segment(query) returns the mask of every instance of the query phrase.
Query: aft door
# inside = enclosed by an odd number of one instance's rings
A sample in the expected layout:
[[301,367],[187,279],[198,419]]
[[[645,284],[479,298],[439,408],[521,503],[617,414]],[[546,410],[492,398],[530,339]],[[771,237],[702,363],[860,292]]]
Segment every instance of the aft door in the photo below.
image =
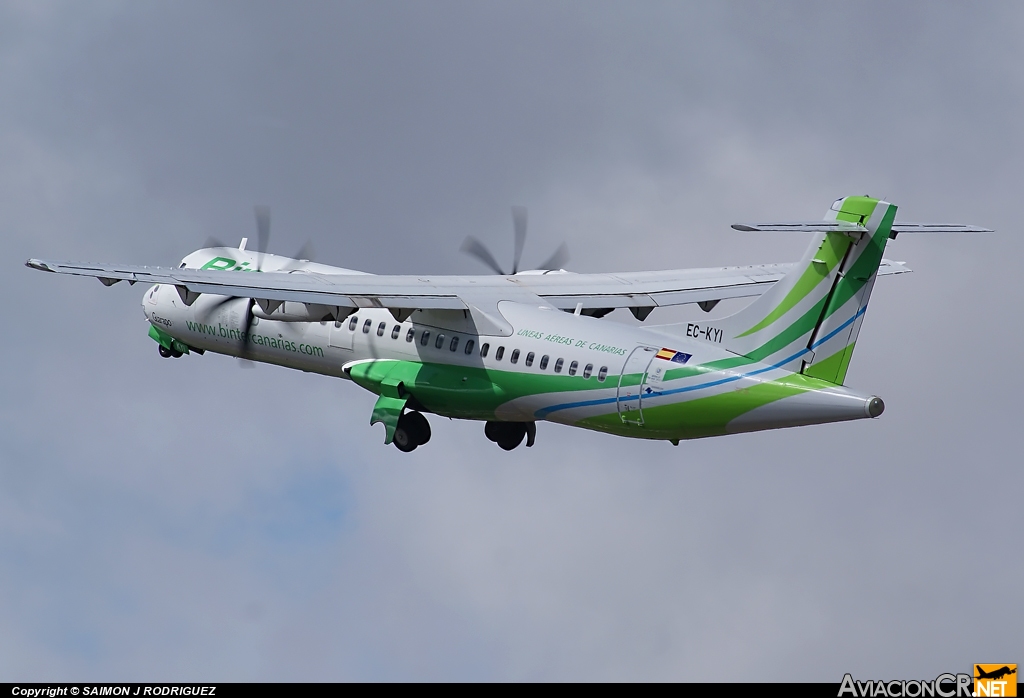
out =
[[646,385],[647,371],[658,349],[643,346],[635,348],[627,359],[620,374],[617,393],[617,403],[619,415],[623,423],[639,425],[643,425],[642,404],[642,391]]

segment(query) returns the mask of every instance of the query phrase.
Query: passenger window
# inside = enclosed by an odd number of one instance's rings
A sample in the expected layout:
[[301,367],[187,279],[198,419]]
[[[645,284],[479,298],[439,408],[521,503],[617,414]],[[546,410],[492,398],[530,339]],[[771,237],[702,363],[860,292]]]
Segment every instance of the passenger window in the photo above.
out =
[[368,334],[372,323],[371,319],[366,319],[363,325],[362,331],[364,334]]
[[564,361],[562,358],[558,358],[555,363],[554,372],[561,373]]
[[442,333],[437,335],[435,342],[435,348],[439,349],[444,345],[445,335]]
[[354,331],[358,323],[358,316],[353,315],[349,322],[348,327],[349,331]]
[[598,376],[598,381],[604,382],[606,378],[608,371],[608,366],[602,366],[599,371]]
[[577,372],[578,365],[578,361],[572,361],[568,369],[568,375],[575,376]]
[[378,337],[382,337],[383,336],[386,329],[386,322],[381,322],[378,326],[377,331],[376,333]]
[[489,343],[485,343],[481,345],[480,355],[482,358],[487,356],[488,355],[489,347]]
[[504,346],[500,346],[496,351],[495,358],[495,360],[499,361],[502,360],[504,354],[504,350],[505,350]]
[[549,359],[549,355],[543,355],[539,363],[540,370],[545,370],[547,367]]
[[520,355],[520,350],[516,349],[512,351],[510,358],[510,363],[515,364],[517,363]]
[[582,375],[584,379],[589,379],[591,376],[593,368],[593,364],[588,363],[584,368]]
[[407,332],[406,337],[406,341],[408,342],[412,342],[414,338],[415,331],[414,328],[410,327]]
[[429,330],[424,330],[421,335],[420,344],[425,347],[429,342],[430,332]]
[[470,339],[466,343],[464,351],[467,355],[471,354],[473,350],[475,344],[474,340]]
[[529,352],[525,359],[525,364],[528,368],[533,365],[535,355],[534,352]]
[[394,340],[398,338],[401,330],[401,326],[396,324],[392,329],[391,338]]
[[457,350],[459,343],[459,336],[453,336],[450,343],[450,351],[454,352]]

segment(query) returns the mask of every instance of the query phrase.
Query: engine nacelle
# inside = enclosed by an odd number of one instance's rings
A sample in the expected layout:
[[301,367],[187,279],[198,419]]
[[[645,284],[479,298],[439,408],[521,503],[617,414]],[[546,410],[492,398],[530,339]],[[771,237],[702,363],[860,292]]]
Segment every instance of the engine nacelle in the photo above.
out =
[[265,302],[257,299],[252,309],[253,315],[261,319],[288,322],[306,322],[339,321],[354,313],[357,308],[288,301],[278,304]]

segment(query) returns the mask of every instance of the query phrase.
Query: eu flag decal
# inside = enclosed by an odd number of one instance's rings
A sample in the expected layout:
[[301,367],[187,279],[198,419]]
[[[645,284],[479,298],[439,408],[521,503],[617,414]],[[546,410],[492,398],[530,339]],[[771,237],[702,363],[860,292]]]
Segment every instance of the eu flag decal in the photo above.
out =
[[657,358],[676,363],[685,364],[693,355],[682,352],[679,352],[671,349],[663,348],[656,354],[656,358]]

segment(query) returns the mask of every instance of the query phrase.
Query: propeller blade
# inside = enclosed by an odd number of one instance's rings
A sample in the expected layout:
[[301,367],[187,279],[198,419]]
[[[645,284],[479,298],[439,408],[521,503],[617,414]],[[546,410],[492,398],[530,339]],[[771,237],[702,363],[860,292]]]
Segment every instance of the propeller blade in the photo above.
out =
[[216,237],[211,236],[206,239],[204,244],[203,249],[209,248],[213,248],[226,247],[224,243]]
[[269,206],[256,206],[254,208],[257,225],[257,270],[262,270],[263,257],[267,251],[269,243],[271,215]]
[[236,300],[238,297],[228,296],[227,297],[223,297],[207,308],[203,312],[208,316],[220,309],[224,305],[229,302]]
[[251,369],[255,368],[256,364],[252,361],[248,359],[243,359],[239,358],[238,363],[239,367],[245,369]]
[[470,235],[465,240],[460,248],[462,252],[474,257],[480,261],[500,275],[506,275],[490,252],[480,241]]
[[245,308],[245,317],[242,324],[242,348],[239,359],[249,360],[250,340],[250,332],[254,317],[252,310],[255,301],[248,297]]
[[567,244],[564,241],[556,250],[539,268],[543,270],[557,270],[563,267],[568,261],[570,256]]
[[308,241],[300,248],[291,261],[285,263],[280,270],[282,272],[288,272],[300,268],[304,262],[314,261],[315,253],[312,242]]
[[314,261],[316,255],[314,247],[311,240],[307,240],[294,256],[294,259],[302,261]]
[[513,276],[518,272],[526,236],[528,220],[528,213],[526,207],[520,206],[512,206],[512,213],[514,228],[514,257],[512,271]]

